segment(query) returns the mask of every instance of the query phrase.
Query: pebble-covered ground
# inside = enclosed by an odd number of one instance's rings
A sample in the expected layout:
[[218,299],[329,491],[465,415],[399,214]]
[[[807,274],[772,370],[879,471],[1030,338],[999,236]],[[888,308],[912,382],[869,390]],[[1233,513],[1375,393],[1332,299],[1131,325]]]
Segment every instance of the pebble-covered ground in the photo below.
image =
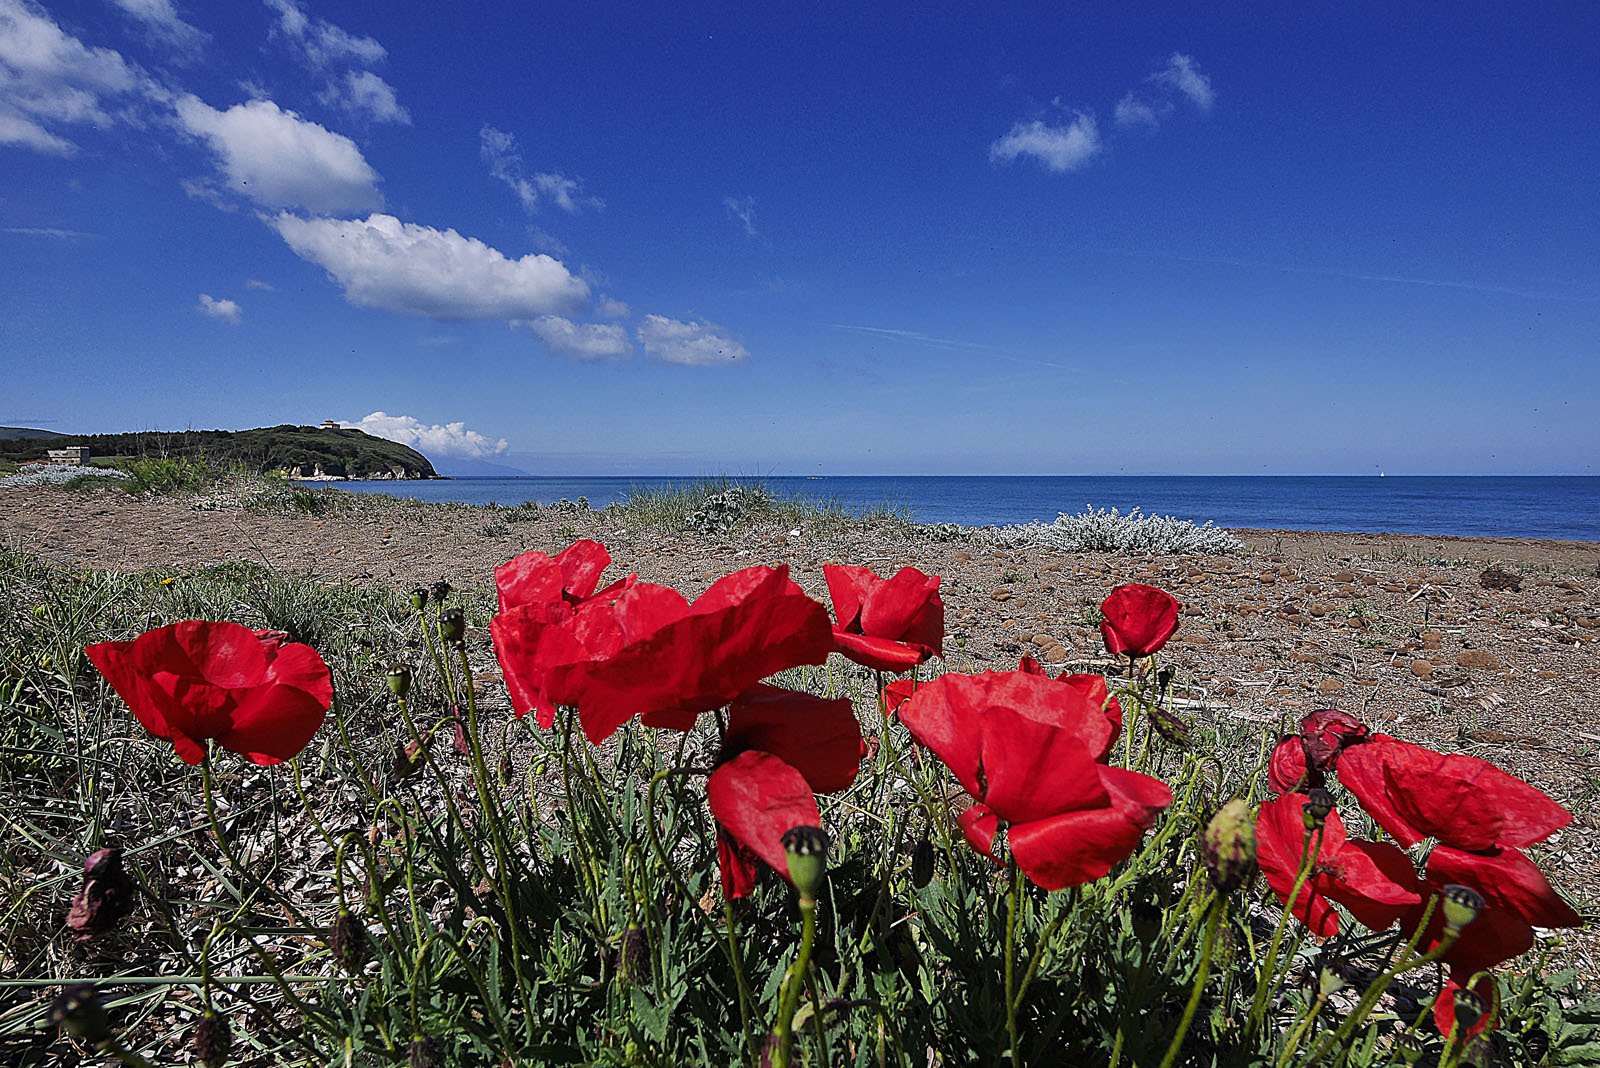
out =
[[[1217,716],[1243,733],[1264,734],[1318,707],[1341,707],[1405,738],[1490,759],[1549,791],[1578,815],[1573,827],[1553,839],[1541,860],[1552,879],[1592,919],[1600,919],[1600,578],[1600,543],[1236,530],[1246,550],[1227,556],[1132,557],[1069,553],[1042,547],[999,549],[978,530],[947,540],[899,523],[830,524],[821,530],[756,526],[713,538],[631,529],[618,513],[424,505],[375,497],[350,498],[326,515],[241,508],[190,498],[135,498],[119,490],[69,492],[47,487],[0,487],[0,544],[79,567],[184,572],[227,560],[246,560],[335,580],[367,580],[407,588],[445,576],[458,587],[490,587],[494,566],[526,548],[558,549],[576,537],[596,537],[611,548],[618,568],[696,594],[718,577],[751,563],[788,563],[799,583],[826,602],[823,563],[863,563],[885,574],[907,564],[941,576],[947,616],[946,666],[956,671],[1013,667],[1022,654],[1105,670],[1095,608],[1112,585],[1146,581],[1172,591],[1184,604],[1183,624],[1165,656],[1179,672],[1179,695],[1196,716]],[[1600,975],[1600,939],[1577,938],[1576,960],[1590,976]]]

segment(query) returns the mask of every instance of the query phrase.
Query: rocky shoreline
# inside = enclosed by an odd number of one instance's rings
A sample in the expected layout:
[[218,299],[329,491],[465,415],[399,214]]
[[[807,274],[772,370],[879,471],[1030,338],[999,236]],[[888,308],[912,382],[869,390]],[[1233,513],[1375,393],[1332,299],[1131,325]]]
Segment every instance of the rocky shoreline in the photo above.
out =
[[[578,537],[595,537],[612,549],[616,568],[696,594],[725,573],[755,563],[786,563],[807,591],[826,601],[823,563],[861,563],[886,574],[905,564],[942,576],[947,618],[946,666],[963,671],[1014,667],[1019,656],[1107,671],[1097,625],[1097,604],[1116,583],[1142,580],[1168,589],[1184,604],[1182,626],[1167,652],[1185,708],[1266,738],[1315,707],[1338,707],[1418,742],[1491,759],[1550,792],[1578,816],[1573,826],[1552,839],[1541,865],[1581,909],[1600,899],[1600,702],[1593,683],[1600,665],[1600,543],[1525,539],[1235,530],[1245,549],[1227,556],[1117,556],[987,544],[973,532],[940,540],[895,522],[847,524],[823,530],[754,526],[710,537],[629,528],[622,513],[581,509],[522,510],[415,502],[362,494],[321,515],[228,508],[199,510],[183,498],[135,498],[118,490],[70,493],[49,487],[0,487],[0,545],[75,567],[184,573],[229,560],[248,560],[288,572],[407,588],[443,577],[459,587],[490,590],[494,566],[528,547],[554,551]],[[1573,948],[1587,974],[1600,976],[1589,935],[1577,935]]]

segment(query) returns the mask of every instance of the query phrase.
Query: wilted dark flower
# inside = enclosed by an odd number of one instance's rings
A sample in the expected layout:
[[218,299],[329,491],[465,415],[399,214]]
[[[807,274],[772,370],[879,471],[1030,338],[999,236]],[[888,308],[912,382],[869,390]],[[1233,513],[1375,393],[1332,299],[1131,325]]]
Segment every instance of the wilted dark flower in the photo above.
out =
[[358,974],[366,962],[368,933],[362,924],[348,911],[341,909],[330,931],[328,942],[330,955],[343,971],[352,975]]
[[430,584],[428,591],[429,594],[435,602],[440,603],[447,599],[453,588],[448,581],[442,579]]
[[108,846],[91,854],[85,862],[83,887],[72,901],[66,923],[77,939],[86,939],[112,928],[133,910],[135,889],[122,864],[122,849]]
[[402,746],[397,743],[390,769],[390,778],[395,781],[401,781],[419,773],[424,762],[425,754],[424,743],[420,740],[415,740]]
[[71,1034],[98,1046],[111,1039],[112,1035],[110,1023],[95,987],[89,984],[76,984],[65,988],[52,1004],[50,1015],[51,1021]]
[[618,950],[617,979],[624,984],[631,984],[649,980],[651,972],[650,948],[647,933],[636,924],[630,923],[623,933]]
[[228,1063],[232,1050],[233,1037],[226,1017],[208,1010],[196,1027],[191,1047],[197,1059],[207,1068],[222,1068]]
[[924,836],[919,841],[912,852],[911,878],[913,884],[918,890],[926,887],[933,878],[935,867],[935,850],[930,838]]

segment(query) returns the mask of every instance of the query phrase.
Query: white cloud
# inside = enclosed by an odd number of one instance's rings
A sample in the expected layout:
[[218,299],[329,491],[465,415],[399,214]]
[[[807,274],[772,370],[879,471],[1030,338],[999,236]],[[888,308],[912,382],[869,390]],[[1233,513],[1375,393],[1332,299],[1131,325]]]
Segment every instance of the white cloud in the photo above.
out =
[[729,216],[741,223],[747,236],[756,237],[757,233],[755,222],[755,198],[750,196],[740,197],[726,196],[723,200],[723,204]]
[[193,56],[202,50],[209,41],[209,35],[183,20],[170,0],[111,0],[116,6],[138,21],[151,37],[184,55]]
[[311,18],[295,0],[263,0],[278,16],[277,31],[295,47],[311,67],[320,71],[337,64],[371,65],[380,62],[387,56],[384,47],[373,38],[352,34],[323,20]]
[[239,325],[243,320],[242,307],[234,300],[214,298],[210,294],[201,293],[198,299],[197,310],[210,317],[234,325]]
[[631,352],[631,345],[624,327],[612,324],[579,324],[560,316],[546,315],[532,320],[518,320],[514,324],[531,330],[552,353],[587,361],[621,358]]
[[411,416],[391,415],[381,411],[376,411],[355,422],[345,421],[340,425],[413,447],[427,455],[441,455],[479,459],[504,453],[508,447],[506,439],[492,439],[476,431],[468,430],[463,422],[428,425]]
[[603,296],[597,299],[595,306],[596,314],[603,318],[616,319],[626,318],[631,314],[631,310],[625,302],[607,296]]
[[538,172],[527,174],[513,135],[485,124],[480,131],[480,153],[488,165],[491,176],[504,183],[515,192],[525,211],[534,214],[545,200],[573,215],[586,208],[600,208],[604,206],[599,198],[588,196],[582,192],[581,181],[553,172]]
[[730,337],[721,327],[705,322],[685,322],[653,314],[645,316],[635,333],[647,355],[668,363],[697,366],[733,363],[748,359],[749,353],[742,344]]
[[0,227],[0,233],[20,236],[39,237],[63,240],[74,240],[96,236],[85,232],[65,228],[49,227]]
[[70,155],[77,148],[51,126],[83,124],[108,128],[116,118],[110,110],[118,98],[132,100],[155,91],[151,82],[114,50],[88,46],[66,33],[42,11],[19,0],[0,0],[0,144],[18,145],[49,154]]
[[1175,88],[1186,97],[1201,111],[1208,111],[1214,105],[1214,92],[1209,78],[1201,73],[1192,57],[1179,53],[1174,53],[1164,70],[1152,74],[1149,80]]
[[1009,133],[991,144],[990,157],[993,162],[1011,162],[1022,156],[1033,157],[1053,172],[1062,173],[1082,168],[1103,151],[1103,146],[1093,114],[1085,111],[1075,111],[1071,122],[1065,126],[1053,126],[1041,120],[1015,124]]
[[270,283],[259,279],[250,278],[245,283],[246,288],[253,290],[272,292],[276,292],[276,287]]
[[407,109],[399,104],[394,89],[380,76],[369,71],[347,71],[342,78],[331,82],[318,98],[323,105],[339,108],[351,114],[368,118],[376,122],[390,122],[405,125],[411,124],[411,116]]
[[588,298],[588,285],[572,275],[560,261],[536,253],[514,260],[477,239],[464,237],[452,229],[438,230],[377,213],[364,220],[308,219],[282,212],[267,221],[299,256],[324,268],[356,305],[450,320],[520,319],[577,308]]
[[190,94],[177,102],[178,119],[186,130],[210,145],[231,189],[269,208],[300,207],[311,211],[329,213],[363,211],[381,206],[382,200],[377,188],[378,177],[351,139],[280,108],[271,100],[252,100],[219,112]]
[[1172,109],[1163,101],[1159,107],[1137,97],[1131,90],[1116,105],[1114,115],[1117,125],[1124,127],[1142,126],[1154,130],[1158,128],[1163,117]]

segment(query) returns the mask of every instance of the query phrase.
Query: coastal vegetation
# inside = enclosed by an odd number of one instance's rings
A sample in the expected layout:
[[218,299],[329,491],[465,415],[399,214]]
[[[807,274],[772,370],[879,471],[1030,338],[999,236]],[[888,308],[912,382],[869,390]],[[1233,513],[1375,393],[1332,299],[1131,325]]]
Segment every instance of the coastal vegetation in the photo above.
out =
[[[1573,974],[1546,966],[1560,944],[1544,936],[1525,958],[1521,932],[1578,920],[1537,872],[1567,811],[1534,788],[1471,757],[1446,757],[1311,705],[1260,732],[1175,696],[1184,684],[1162,657],[1181,617],[1161,589],[1123,584],[1096,609],[1106,658],[1096,673],[1049,677],[1028,660],[1008,672],[964,673],[947,661],[939,580],[908,567],[884,579],[862,567],[828,565],[829,606],[799,595],[780,568],[745,568],[696,601],[610,573],[602,546],[579,541],[554,558],[534,551],[504,564],[495,589],[393,591],[230,562],[185,574],[64,569],[14,549],[0,553],[0,744],[9,833],[0,864],[0,1061],[66,1065],[106,1054],[132,1064],[898,1064],[1333,1065],[1588,1064],[1600,1054],[1600,1011]],[[575,622],[612,616],[634,637],[574,652]],[[204,668],[224,648],[232,665],[225,683]]]

